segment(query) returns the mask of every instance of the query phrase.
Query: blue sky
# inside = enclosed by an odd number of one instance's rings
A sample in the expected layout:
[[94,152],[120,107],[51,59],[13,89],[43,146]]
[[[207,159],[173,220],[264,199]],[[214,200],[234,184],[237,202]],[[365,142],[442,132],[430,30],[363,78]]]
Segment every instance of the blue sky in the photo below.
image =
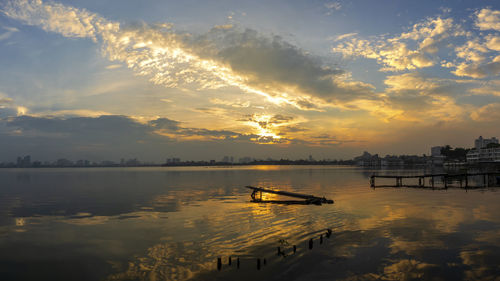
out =
[[[367,150],[379,154],[428,153],[430,146],[446,144],[469,147],[476,136],[499,136],[500,102],[500,4],[494,1],[130,1],[65,1],[5,0],[0,5],[0,135],[6,151],[1,161],[13,160],[17,155],[31,154],[35,158],[46,159],[64,157],[97,160],[137,157],[156,162],[174,156],[190,159],[218,159],[225,155],[243,156],[304,158],[311,154],[316,158],[348,158]],[[108,120],[119,120],[120,130]],[[121,146],[113,145],[116,139],[124,140]],[[165,120],[176,126],[163,126]],[[87,139],[82,135],[96,135]]]

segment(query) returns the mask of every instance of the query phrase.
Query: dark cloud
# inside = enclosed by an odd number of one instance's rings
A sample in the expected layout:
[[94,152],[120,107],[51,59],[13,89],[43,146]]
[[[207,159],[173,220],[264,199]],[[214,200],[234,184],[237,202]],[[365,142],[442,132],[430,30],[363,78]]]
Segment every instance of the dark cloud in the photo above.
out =
[[494,59],[494,61],[483,64],[479,64],[461,65],[453,73],[460,76],[466,76],[476,78],[484,78],[490,76],[496,76],[500,74],[500,57]]
[[14,101],[10,98],[4,98],[0,97],[0,108],[5,105],[11,104]]
[[180,122],[166,118],[158,118],[158,119],[150,121],[149,123],[156,128],[160,129],[164,129],[171,130],[175,131],[180,129],[179,124],[180,126]]
[[[0,161],[11,161],[20,155],[31,154],[38,159],[53,160],[59,158],[67,158],[74,159],[83,158],[92,160],[119,159],[123,157],[138,157],[142,158],[160,160],[169,155],[189,155],[195,159],[205,159],[211,155],[225,153],[224,148],[231,146],[238,147],[242,146],[255,145],[259,136],[252,134],[242,134],[227,130],[212,130],[201,128],[190,128],[181,126],[181,122],[165,118],[159,118],[143,124],[127,116],[111,115],[97,117],[74,117],[70,118],[23,116],[0,119],[0,146],[6,151]],[[206,149],[214,145],[217,147],[212,149]]]
[[[325,65],[325,58],[316,57],[298,47],[287,42],[278,36],[265,36],[252,29],[240,30],[236,28],[231,29],[214,29],[207,34],[194,39],[190,44],[199,46],[197,52],[203,56],[222,61],[230,66],[234,72],[246,76],[249,80],[249,84],[261,88],[273,87],[298,89],[302,94],[323,98],[327,100],[353,98],[371,93],[367,87],[356,85],[341,85],[335,79],[346,72],[331,64]],[[306,100],[301,100],[303,108],[315,108],[316,106]]]

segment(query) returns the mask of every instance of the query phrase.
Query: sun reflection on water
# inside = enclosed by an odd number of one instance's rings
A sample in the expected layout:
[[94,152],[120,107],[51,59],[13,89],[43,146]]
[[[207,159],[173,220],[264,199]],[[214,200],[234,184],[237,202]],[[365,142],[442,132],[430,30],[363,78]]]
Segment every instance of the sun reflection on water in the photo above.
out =
[[[28,263],[30,255],[37,255],[49,261],[56,256],[77,257],[109,268],[109,274],[99,276],[99,280],[226,280],[307,279],[322,280],[377,279],[388,280],[437,278],[450,280],[457,276],[472,279],[486,279],[498,276],[500,259],[499,218],[498,192],[483,190],[466,192],[461,190],[429,191],[410,189],[370,189],[363,171],[355,169],[263,166],[226,169],[160,169],[155,172],[118,171],[96,174],[88,172],[85,185],[78,184],[82,171],[65,170],[65,178],[57,177],[61,182],[47,181],[52,188],[34,197],[18,195],[19,188],[1,190],[3,198],[22,198],[12,203],[5,199],[0,211],[14,215],[6,224],[0,219],[0,260],[9,260],[9,253],[15,253],[27,267],[34,266]],[[334,198],[334,205],[314,206],[250,203],[250,190],[243,187],[242,183]],[[40,190],[44,177],[54,179],[54,175],[35,170],[37,181],[30,181],[33,190]],[[255,269],[256,258],[267,258],[267,266],[260,271]],[[4,181],[16,187],[17,177],[0,173]],[[281,195],[263,193],[263,200],[283,200]],[[221,272],[217,271],[216,261],[221,256],[224,264]],[[276,254],[278,247],[287,252],[286,258]],[[314,239],[313,251],[307,248],[308,239]],[[241,269],[235,270],[235,260],[240,257]],[[326,239],[326,229],[333,230],[332,236]],[[297,255],[292,254],[292,244],[297,246]],[[233,266],[228,265],[229,256],[233,257]],[[70,203],[60,200],[62,194]],[[47,267],[58,267],[49,262]],[[318,243],[322,234],[323,243]],[[76,241],[83,246],[74,246]],[[89,269],[77,268],[83,272]]]

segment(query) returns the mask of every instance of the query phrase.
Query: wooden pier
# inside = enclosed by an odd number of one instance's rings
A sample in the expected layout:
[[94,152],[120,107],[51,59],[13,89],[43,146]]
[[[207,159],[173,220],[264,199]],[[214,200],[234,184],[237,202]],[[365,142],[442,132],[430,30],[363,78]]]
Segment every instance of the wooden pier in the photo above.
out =
[[[317,197],[312,195],[308,195],[284,191],[275,190],[257,187],[249,186],[245,187],[253,190],[251,196],[252,202],[265,203],[269,203],[292,204],[302,204],[306,205],[311,204],[320,205],[325,203],[328,204],[333,204],[333,200],[326,199],[325,197]],[[270,193],[284,196],[300,198],[305,200],[262,200],[262,192],[266,193]]]
[[[445,189],[450,187],[457,188],[473,188],[496,187],[500,187],[500,172],[486,172],[484,173],[472,173],[450,174],[445,173],[437,174],[428,174],[408,176],[386,175],[372,175],[370,178],[370,185],[372,188],[383,187],[407,187],[430,188],[443,188]],[[395,179],[395,185],[376,185],[376,178],[381,179]],[[405,184],[403,179],[418,179],[418,184]]]

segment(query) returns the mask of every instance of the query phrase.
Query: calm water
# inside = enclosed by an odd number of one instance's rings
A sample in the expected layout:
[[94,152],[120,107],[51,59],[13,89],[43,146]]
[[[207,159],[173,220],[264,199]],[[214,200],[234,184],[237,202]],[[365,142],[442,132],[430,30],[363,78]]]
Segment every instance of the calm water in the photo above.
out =
[[[266,166],[234,168],[150,168],[0,169],[0,280],[333,280],[407,280],[416,279],[451,280],[494,279],[500,277],[500,194],[496,189],[462,190],[458,189],[432,190],[401,188],[370,189],[368,178],[374,171],[350,167],[287,167]],[[335,200],[335,204],[319,206],[264,204],[249,203],[250,193],[244,185],[267,187],[322,196]],[[319,237],[330,228],[334,233],[320,244]],[[420,171],[396,171],[385,173],[416,174]],[[222,257],[222,270],[217,272],[217,257]],[[261,258],[261,271],[256,268],[256,258]],[[308,250],[308,242],[313,237],[314,249]],[[281,247],[285,255],[277,256],[277,247]],[[236,269],[236,257],[240,257],[240,269]],[[232,265],[228,266],[228,256],[232,256]],[[297,253],[292,252],[292,245],[297,245]]]

